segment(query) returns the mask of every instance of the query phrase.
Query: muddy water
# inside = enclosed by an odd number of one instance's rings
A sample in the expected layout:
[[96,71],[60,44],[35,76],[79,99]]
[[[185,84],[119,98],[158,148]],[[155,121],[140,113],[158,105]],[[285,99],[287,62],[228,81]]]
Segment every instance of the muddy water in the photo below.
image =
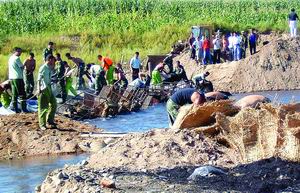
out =
[[[27,159],[23,160],[0,162],[0,193],[5,192],[33,192],[35,187],[43,181],[47,173],[57,168],[61,168],[66,164],[72,164],[77,163],[86,158],[88,155],[67,155],[69,156],[49,157],[43,157]],[[168,121],[166,109],[164,104],[159,104],[142,111],[125,115],[120,115],[116,117],[104,119],[101,118],[87,121],[88,123],[93,124],[110,132],[142,132],[154,128],[164,128],[168,127]],[[300,90],[295,91],[279,91],[265,92],[241,94],[236,94],[232,97],[238,99],[246,95],[253,94],[261,94],[268,97],[276,103],[300,102]]]

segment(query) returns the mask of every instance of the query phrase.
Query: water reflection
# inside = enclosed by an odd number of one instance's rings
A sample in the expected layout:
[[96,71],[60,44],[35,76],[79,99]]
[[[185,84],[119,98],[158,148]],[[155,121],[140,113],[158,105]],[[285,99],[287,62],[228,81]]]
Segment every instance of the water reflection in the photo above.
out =
[[26,193],[30,192],[34,192],[34,188],[42,182],[45,178],[49,171],[51,171],[57,168],[61,168],[66,164],[74,164],[79,162],[87,158],[89,156],[86,154],[79,155],[74,155],[52,156],[45,156],[33,157],[20,160],[16,160],[2,161],[0,163],[0,192],[6,193],[19,192]]

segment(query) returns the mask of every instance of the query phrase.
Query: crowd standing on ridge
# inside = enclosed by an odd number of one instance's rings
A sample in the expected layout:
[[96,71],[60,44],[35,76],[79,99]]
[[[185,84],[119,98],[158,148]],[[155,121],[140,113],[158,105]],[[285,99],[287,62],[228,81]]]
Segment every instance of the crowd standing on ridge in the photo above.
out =
[[251,55],[256,53],[256,47],[259,37],[256,30],[252,29],[249,35],[246,31],[241,31],[241,33],[235,32],[229,33],[229,35],[222,35],[222,38],[218,33],[212,36],[212,41],[209,36],[201,35],[195,38],[192,32],[189,39],[189,43],[191,54],[191,58],[196,60],[197,63],[205,65],[210,64],[217,64],[221,63],[221,57],[224,62],[229,61],[237,61],[243,59],[241,58],[246,58],[247,54],[247,49],[249,46]]

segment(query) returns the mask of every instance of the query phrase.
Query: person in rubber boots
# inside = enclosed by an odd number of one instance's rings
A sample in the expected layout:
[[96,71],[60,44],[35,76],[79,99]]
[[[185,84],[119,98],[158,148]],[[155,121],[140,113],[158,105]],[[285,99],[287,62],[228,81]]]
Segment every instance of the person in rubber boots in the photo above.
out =
[[57,103],[56,99],[52,91],[51,84],[51,77],[54,72],[56,59],[53,55],[48,55],[46,59],[46,62],[39,68],[38,79],[38,110],[39,126],[41,130],[45,130],[47,129],[46,124],[47,121],[50,126],[50,128],[56,128],[56,125],[54,121],[55,113],[56,113]]
[[72,70],[68,63],[65,61],[63,61],[64,67],[65,67],[66,87],[66,92],[68,96],[70,91],[74,96],[77,96],[78,94],[74,87],[73,86],[73,81],[72,74],[71,70]]
[[12,110],[18,113],[20,112],[18,108],[18,97],[20,97],[21,101],[21,108],[22,112],[28,112],[27,108],[26,99],[26,95],[24,85],[23,75],[23,71],[24,67],[20,59],[20,57],[22,53],[22,49],[17,47],[15,47],[12,55],[9,59],[8,63],[9,67],[9,79],[11,83],[12,91]]

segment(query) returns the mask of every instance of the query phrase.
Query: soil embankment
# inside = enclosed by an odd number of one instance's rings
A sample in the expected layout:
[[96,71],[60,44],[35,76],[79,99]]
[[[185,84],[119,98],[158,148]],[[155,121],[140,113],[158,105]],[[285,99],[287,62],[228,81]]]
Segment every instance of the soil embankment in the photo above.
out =
[[21,158],[25,156],[32,156],[52,154],[71,153],[87,151],[94,151],[93,148],[99,146],[95,151],[99,150],[100,147],[103,140],[90,138],[87,140],[86,138],[82,138],[80,134],[85,133],[94,132],[98,130],[94,127],[83,124],[77,121],[73,121],[67,118],[60,116],[56,116],[56,122],[58,125],[58,129],[49,129],[42,131],[39,129],[38,124],[37,114],[17,114],[15,115],[0,116],[0,126],[1,130],[0,135],[0,160],[7,159]]
[[[213,112],[212,110],[224,101],[205,104],[202,108],[196,108],[192,106],[182,109],[178,117],[192,121],[195,114],[202,114],[205,108],[211,116],[199,121],[190,128],[182,129],[171,129],[153,130],[145,133],[128,135],[105,147],[91,157],[88,161],[76,166],[70,166],[51,172],[41,186],[37,188],[38,192],[63,192],[68,189],[74,192],[81,192],[88,191],[95,192],[103,190],[100,185],[103,178],[114,179],[116,187],[112,192],[130,192],[153,191],[180,192],[215,192],[233,190],[239,192],[249,191],[254,192],[269,192],[289,190],[294,191],[299,190],[300,178],[297,173],[300,169],[297,163],[300,159],[299,151],[300,147],[300,112],[299,105],[287,105],[276,107],[269,104],[261,105],[260,109],[247,108],[238,112],[234,109],[230,112],[227,104],[226,111],[217,110],[224,113]],[[201,177],[195,181],[190,181],[186,178],[193,172],[196,167],[202,165],[211,165],[223,168],[226,174]],[[182,126],[184,121],[177,121]]]
[[190,54],[186,52],[175,58],[175,60],[180,60],[182,64],[184,64],[188,77],[192,77],[192,76],[205,71],[209,71],[210,75],[207,79],[213,82],[215,90],[223,90],[233,92],[247,92],[273,90],[285,90],[300,89],[300,67],[299,63],[300,59],[300,38],[290,38],[284,34],[283,35],[263,36],[264,43],[268,40],[269,43],[263,46],[261,45],[257,53],[249,57],[249,50],[247,50],[248,57],[239,61],[221,63],[223,64],[208,65],[205,67],[197,65],[194,60],[190,59]]

